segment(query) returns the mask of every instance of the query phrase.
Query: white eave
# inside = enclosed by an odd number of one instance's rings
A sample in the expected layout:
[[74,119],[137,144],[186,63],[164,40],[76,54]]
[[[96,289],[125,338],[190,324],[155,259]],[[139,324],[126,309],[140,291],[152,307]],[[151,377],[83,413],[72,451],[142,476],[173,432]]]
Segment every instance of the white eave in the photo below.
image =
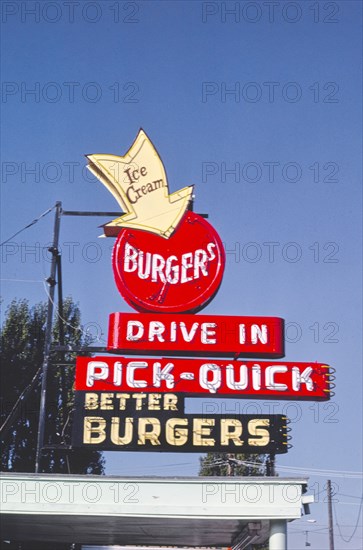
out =
[[0,480],[1,496],[1,523],[3,539],[23,541],[53,541],[70,543],[170,546],[210,546],[219,547],[234,546],[244,533],[249,533],[255,543],[266,540],[270,520],[293,520],[301,517],[307,483],[307,478],[251,477],[213,477],[177,478],[97,476],[3,473]]

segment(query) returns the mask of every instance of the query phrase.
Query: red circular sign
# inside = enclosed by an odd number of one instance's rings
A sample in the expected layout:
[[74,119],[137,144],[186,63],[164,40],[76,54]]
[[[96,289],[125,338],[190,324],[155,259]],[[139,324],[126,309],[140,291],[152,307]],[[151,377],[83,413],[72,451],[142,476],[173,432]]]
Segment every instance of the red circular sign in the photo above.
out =
[[193,212],[187,211],[172,236],[168,239],[146,231],[123,228],[114,245],[112,261],[116,284],[123,298],[135,309],[142,312],[155,311],[168,313],[175,312],[195,312],[206,306],[216,293],[221,283],[225,264],[225,253],[219,236],[212,226],[203,218]]

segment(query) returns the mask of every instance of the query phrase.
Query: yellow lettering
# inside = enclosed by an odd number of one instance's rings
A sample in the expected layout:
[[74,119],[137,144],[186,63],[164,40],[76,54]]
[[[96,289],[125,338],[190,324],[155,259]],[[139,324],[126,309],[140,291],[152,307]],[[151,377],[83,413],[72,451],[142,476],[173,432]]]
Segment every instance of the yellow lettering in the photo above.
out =
[[[177,446],[181,446],[186,444],[188,440],[188,419],[171,418],[173,419],[168,419],[165,425],[165,435],[167,443],[171,445]],[[186,428],[181,428],[181,426],[186,426]]]
[[122,437],[119,435],[120,427],[120,418],[114,416],[111,421],[111,430],[110,437],[113,444],[120,445],[126,445],[131,443],[133,435],[133,418],[128,418],[130,417],[125,418],[124,434]]
[[[161,428],[159,420],[155,418],[139,418],[138,425],[138,445],[145,445],[148,439],[152,445],[160,445],[160,441],[158,438],[161,432]],[[151,427],[151,430],[147,430],[147,427]]]
[[114,406],[112,401],[114,396],[114,393],[101,393],[100,405],[100,409],[103,410],[113,410]]
[[130,394],[122,393],[117,393],[116,396],[117,399],[119,399],[119,410],[125,410],[126,408],[126,401],[131,397]]
[[132,396],[132,398],[136,400],[135,409],[136,410],[142,410],[143,401],[146,397],[146,394],[144,393],[134,393]]
[[243,430],[242,423],[237,419],[221,419],[221,445],[228,445],[230,440],[237,446],[242,446],[244,441],[240,439]]
[[178,409],[178,399],[177,395],[173,394],[164,394],[163,409],[164,410],[168,410],[177,411]]
[[268,430],[264,428],[270,425],[270,419],[253,419],[248,422],[248,431],[251,436],[256,436],[257,439],[248,438],[248,444],[252,446],[265,446],[269,443],[270,439],[270,434]]
[[88,410],[91,410],[98,409],[98,394],[96,393],[88,393],[88,391],[85,395],[85,401],[84,408]]
[[215,423],[215,419],[209,419],[193,418],[193,446],[214,446],[216,441],[212,438],[204,437],[211,434],[211,430]]
[[98,444],[103,442],[106,438],[105,427],[106,429],[106,420],[101,417],[85,417],[84,422],[83,443],[90,444]]
[[150,395],[149,393],[148,405],[148,409],[151,410],[161,410],[160,400],[162,396],[160,395],[162,394],[152,393]]

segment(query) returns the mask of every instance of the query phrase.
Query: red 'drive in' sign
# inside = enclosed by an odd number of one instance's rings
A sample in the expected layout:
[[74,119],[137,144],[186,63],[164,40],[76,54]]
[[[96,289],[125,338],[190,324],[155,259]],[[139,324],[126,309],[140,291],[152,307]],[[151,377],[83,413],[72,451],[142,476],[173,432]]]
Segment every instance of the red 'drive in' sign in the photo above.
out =
[[131,354],[147,352],[152,354],[181,355],[190,355],[200,352],[207,356],[253,356],[284,357],[284,324],[283,319],[276,317],[251,317],[179,314],[145,314],[111,313],[109,323],[108,346],[109,351],[120,351]]

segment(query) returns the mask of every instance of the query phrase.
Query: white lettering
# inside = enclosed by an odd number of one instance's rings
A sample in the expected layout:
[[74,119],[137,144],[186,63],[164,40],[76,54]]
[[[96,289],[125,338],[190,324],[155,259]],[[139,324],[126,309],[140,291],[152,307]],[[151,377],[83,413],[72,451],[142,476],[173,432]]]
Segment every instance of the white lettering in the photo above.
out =
[[239,343],[241,344],[245,344],[246,340],[246,333],[245,324],[240,324],[239,327]]
[[175,342],[176,340],[176,333],[177,323],[173,321],[172,320],[170,327],[170,340],[171,342]]
[[113,381],[114,385],[119,386],[121,385],[122,381],[122,363],[118,361],[116,361],[114,366]]
[[161,363],[155,361],[153,371],[153,383],[154,387],[161,387],[161,381],[164,380],[168,389],[174,389],[174,377],[171,373],[174,367],[173,363],[169,363],[161,370]]
[[216,254],[213,252],[213,248],[216,248],[216,244],[214,243],[208,243],[207,248],[207,250],[209,254],[209,261],[211,261],[216,258]]
[[273,365],[275,366],[270,366],[266,368],[265,376],[265,380],[266,388],[269,389],[279,391],[285,391],[289,388],[286,384],[275,382],[275,375],[278,373],[284,373],[288,370],[286,366],[280,365]]
[[160,343],[165,341],[162,335],[164,333],[165,329],[165,328],[164,324],[158,321],[151,321],[149,327],[149,332],[148,341],[153,342],[155,338],[154,339],[155,335]]
[[252,344],[257,344],[259,340],[262,344],[267,344],[268,340],[268,332],[267,325],[262,324],[260,328],[257,324],[253,324],[251,328],[251,338]]
[[261,369],[259,365],[258,364],[254,364],[252,367],[252,381],[253,389],[258,390],[262,389],[261,388]]
[[178,283],[179,277],[179,265],[176,265],[172,266],[172,262],[177,262],[178,260],[176,256],[171,256],[167,259],[166,264],[166,278],[167,282],[171,284],[175,284]]
[[138,250],[136,249],[128,243],[127,242],[125,247],[124,264],[124,271],[127,272],[132,272],[136,270],[137,268],[137,262]]
[[240,381],[238,382],[235,381],[235,375],[233,365],[229,364],[226,367],[226,383],[228,388],[236,390],[243,390],[247,389],[248,385],[248,370],[246,365],[240,365]]
[[[151,267],[151,254],[146,252],[146,256],[143,251],[139,251],[138,264],[138,274],[139,278],[144,279],[148,279],[150,275]],[[144,261],[144,255],[145,257],[145,264]]]
[[109,373],[109,369],[107,363],[100,361],[90,361],[87,366],[87,376],[86,383],[88,387],[92,387],[95,380],[103,380],[107,379]]
[[206,249],[198,249],[193,252],[186,252],[179,257],[174,254],[165,258],[161,254],[147,252],[138,249],[126,242],[124,250],[123,270],[128,273],[135,273],[140,279],[145,280],[151,278],[151,282],[159,282],[173,284],[181,283],[182,284],[205,277],[209,276],[209,263],[216,259],[217,255],[214,250],[218,246],[214,243],[208,243]]
[[147,382],[144,380],[135,380],[135,374],[136,370],[140,369],[144,369],[148,367],[148,363],[144,361],[133,361],[128,364],[126,379],[128,386],[134,388],[144,388],[147,386]]
[[165,283],[166,281],[163,271],[163,270],[165,266],[165,262],[164,258],[160,255],[158,254],[154,254],[152,260],[152,281],[155,282],[158,280],[158,274],[159,276],[161,283]]
[[208,256],[205,250],[199,249],[195,251],[194,272],[194,279],[199,279],[200,275],[199,270],[200,270],[203,276],[208,276],[208,270],[206,266],[206,263],[208,259]]
[[[219,366],[215,364],[211,363],[206,363],[201,366],[199,374],[199,379],[201,387],[205,389],[208,389],[210,393],[215,393],[220,388],[221,384],[221,370]],[[208,374],[212,372],[212,379],[208,381]]]
[[216,323],[202,323],[201,326],[201,342],[204,344],[215,344],[216,342],[216,338],[211,338],[216,335],[216,330],[210,330],[217,326]]
[[313,391],[314,387],[314,384],[310,376],[313,372],[313,368],[309,366],[301,374],[298,367],[294,366],[292,369],[292,387],[294,391],[299,391],[301,386],[301,382],[305,384],[308,391]]
[[[127,332],[126,337],[127,341],[136,341],[140,340],[144,333],[144,329],[143,324],[139,321],[128,321],[127,326]],[[133,328],[137,328],[137,332],[135,333]]]
[[184,322],[180,322],[180,327],[183,337],[186,342],[190,342],[194,339],[199,323],[197,322],[193,323],[192,327],[189,333],[188,332],[186,326]]
[[193,267],[193,257],[192,253],[186,253],[182,255],[182,259],[181,278],[181,283],[185,283],[192,280],[194,276],[188,276],[187,271],[189,268]]

